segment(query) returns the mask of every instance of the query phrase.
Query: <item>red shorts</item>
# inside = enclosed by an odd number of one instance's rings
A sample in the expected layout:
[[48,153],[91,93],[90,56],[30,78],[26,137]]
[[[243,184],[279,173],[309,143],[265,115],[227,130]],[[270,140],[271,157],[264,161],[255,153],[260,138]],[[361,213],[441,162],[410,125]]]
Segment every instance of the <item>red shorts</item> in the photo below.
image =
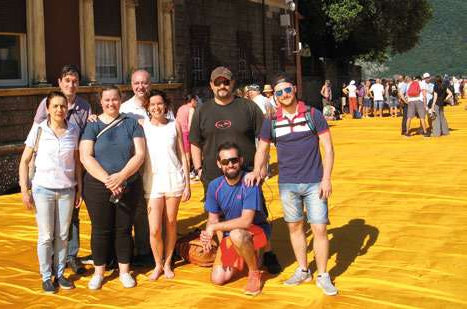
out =
[[182,132],[183,146],[185,153],[189,153],[191,152],[189,138],[189,132]]
[[[231,240],[230,236],[223,238],[217,252],[215,260],[213,265],[221,265],[224,267],[233,267],[239,270],[243,270],[244,264],[244,260],[237,252]],[[267,238],[265,233],[263,229],[256,225],[251,225],[248,231],[250,232],[253,238],[253,245],[255,250],[265,247],[267,243]]]

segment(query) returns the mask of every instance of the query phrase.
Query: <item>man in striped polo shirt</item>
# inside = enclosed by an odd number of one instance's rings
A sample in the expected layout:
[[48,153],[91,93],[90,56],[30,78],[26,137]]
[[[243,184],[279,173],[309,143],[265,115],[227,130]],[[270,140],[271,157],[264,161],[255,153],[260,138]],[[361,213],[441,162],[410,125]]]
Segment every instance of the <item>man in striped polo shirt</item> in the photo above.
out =
[[[279,107],[273,119],[264,119],[260,135],[260,140],[255,157],[254,170],[245,181],[250,185],[262,178],[261,169],[266,162],[270,142],[275,142],[277,149],[277,153],[279,168],[279,190],[284,212],[284,219],[288,226],[293,250],[298,263],[298,267],[293,275],[283,283],[287,285],[297,285],[303,282],[310,282],[313,276],[308,268],[306,236],[304,230],[304,205],[306,209],[308,221],[311,225],[314,238],[313,247],[318,273],[316,284],[326,295],[333,295],[338,294],[326,270],[329,251],[329,242],[327,234],[328,214],[327,200],[332,191],[331,180],[331,174],[334,158],[333,146],[328,125],[321,112],[313,108],[308,108],[303,101],[299,101],[296,96],[296,88],[291,78],[284,75],[278,75],[274,81],[274,95]],[[320,142],[324,149],[324,160],[321,159]]]

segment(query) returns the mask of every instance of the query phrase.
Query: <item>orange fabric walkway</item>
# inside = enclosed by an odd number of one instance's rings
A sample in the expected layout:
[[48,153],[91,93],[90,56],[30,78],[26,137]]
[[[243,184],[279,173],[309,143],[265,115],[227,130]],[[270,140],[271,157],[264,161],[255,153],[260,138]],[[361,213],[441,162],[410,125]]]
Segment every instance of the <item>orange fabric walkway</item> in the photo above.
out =
[[[294,287],[282,286],[283,282],[296,268],[278,198],[277,177],[270,178],[264,189],[273,217],[273,245],[285,270],[276,277],[269,276],[262,294],[254,298],[241,294],[247,279],[243,278],[222,287],[214,286],[209,283],[209,269],[188,265],[177,266],[175,279],[150,282],[146,276],[149,271],[135,269],[138,287],[124,290],[116,277],[105,284],[102,290],[91,292],[86,287],[91,276],[73,276],[77,289],[70,291],[61,291],[54,295],[44,295],[41,289],[36,252],[36,227],[33,214],[23,208],[19,194],[0,197],[0,214],[2,226],[0,232],[0,308],[37,308],[42,307],[165,308],[308,308],[312,307],[339,308],[367,307],[374,308],[467,308],[467,189],[467,112],[464,103],[459,106],[447,108],[447,118],[452,130],[449,137],[424,139],[421,135],[409,139],[399,136],[400,118],[349,120],[331,123],[336,155],[333,183],[334,192],[330,202],[330,227],[331,256],[329,267],[340,293],[334,297],[324,296],[313,282]],[[202,188],[196,183],[191,201],[180,206],[179,231],[183,233],[189,228],[200,225],[205,218],[200,201]],[[90,223],[84,206],[81,212],[81,255],[89,255]],[[309,251],[310,262],[314,255]]]

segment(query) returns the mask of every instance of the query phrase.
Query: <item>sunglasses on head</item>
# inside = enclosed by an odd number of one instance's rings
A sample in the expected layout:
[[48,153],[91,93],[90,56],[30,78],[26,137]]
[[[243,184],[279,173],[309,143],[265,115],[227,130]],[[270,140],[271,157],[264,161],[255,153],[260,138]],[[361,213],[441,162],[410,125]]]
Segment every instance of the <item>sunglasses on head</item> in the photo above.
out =
[[282,96],[284,93],[284,92],[288,94],[292,93],[293,87],[288,87],[280,90],[275,91],[275,96],[278,97]]
[[239,157],[231,157],[233,158],[223,159],[219,161],[221,165],[226,166],[230,164],[228,163],[232,163],[234,165],[238,163],[239,163],[240,160]]
[[213,84],[217,87],[219,87],[222,83],[225,86],[229,86],[231,81],[227,79],[218,79],[214,80]]

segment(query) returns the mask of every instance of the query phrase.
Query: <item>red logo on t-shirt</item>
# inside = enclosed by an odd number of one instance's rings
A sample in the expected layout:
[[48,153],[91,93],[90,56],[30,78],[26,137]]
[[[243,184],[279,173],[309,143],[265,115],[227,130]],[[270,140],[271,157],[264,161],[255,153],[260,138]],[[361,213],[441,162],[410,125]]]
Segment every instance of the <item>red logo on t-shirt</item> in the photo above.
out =
[[231,127],[231,121],[229,120],[220,120],[215,123],[215,127],[219,129],[226,129]]

